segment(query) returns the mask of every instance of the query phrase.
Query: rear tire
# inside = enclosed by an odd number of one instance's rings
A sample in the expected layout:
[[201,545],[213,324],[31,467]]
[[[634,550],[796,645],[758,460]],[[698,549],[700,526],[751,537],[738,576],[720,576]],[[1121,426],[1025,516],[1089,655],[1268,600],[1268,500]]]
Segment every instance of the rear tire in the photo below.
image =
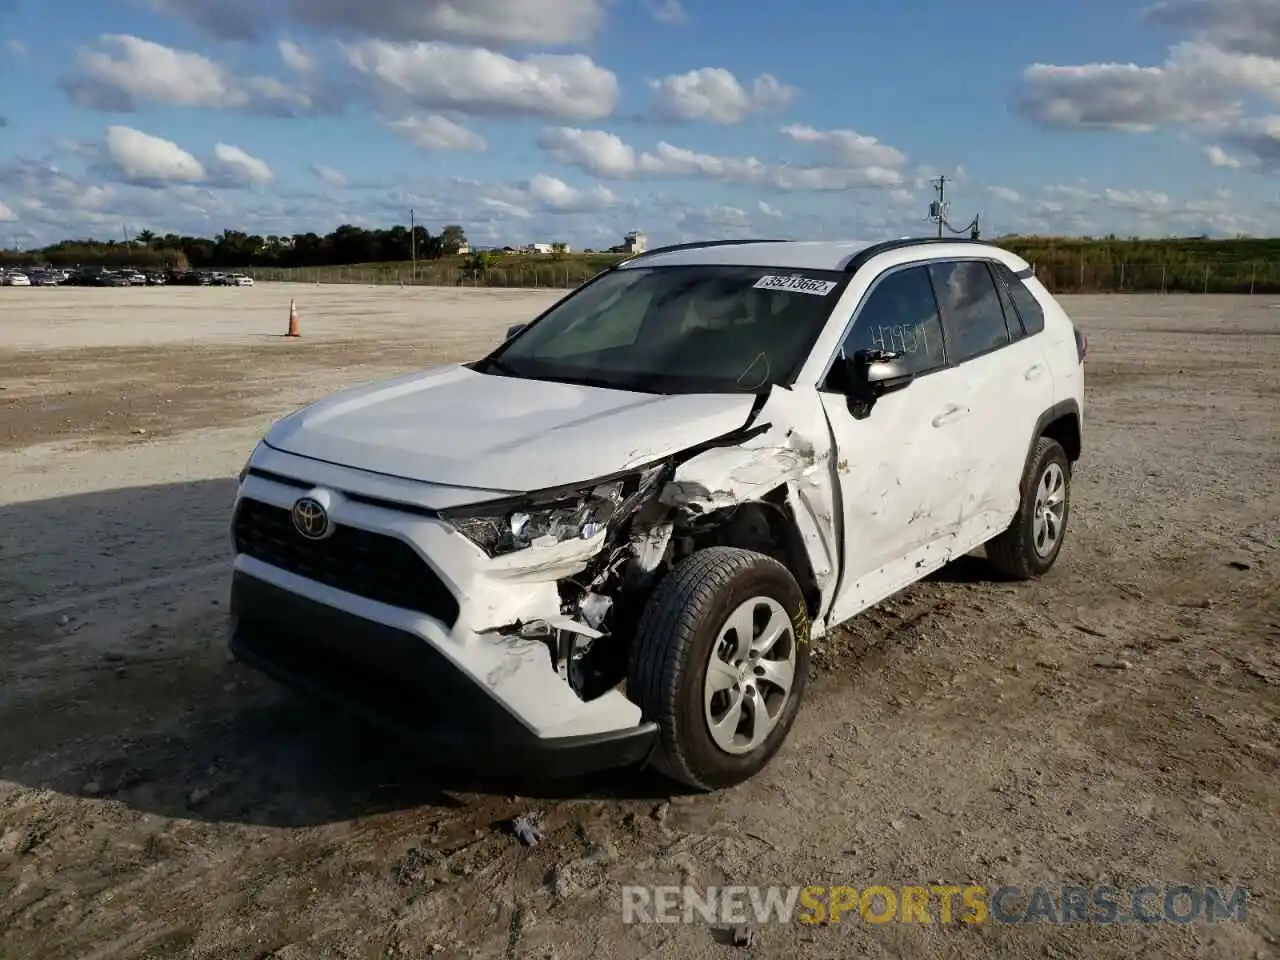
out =
[[1029,580],[1047,573],[1054,565],[1062,549],[1070,513],[1071,462],[1064,449],[1056,440],[1041,436],[1037,441],[1024,471],[1019,508],[1009,528],[986,544],[986,557],[996,569],[1012,579]]
[[680,563],[658,586],[642,613],[631,653],[628,690],[646,719],[658,722],[661,740],[652,762],[657,769],[688,787],[703,791],[727,788],[753,777],[775,756],[793,725],[807,684],[810,622],[802,593],[792,574],[773,558],[740,548],[714,547],[696,552]]

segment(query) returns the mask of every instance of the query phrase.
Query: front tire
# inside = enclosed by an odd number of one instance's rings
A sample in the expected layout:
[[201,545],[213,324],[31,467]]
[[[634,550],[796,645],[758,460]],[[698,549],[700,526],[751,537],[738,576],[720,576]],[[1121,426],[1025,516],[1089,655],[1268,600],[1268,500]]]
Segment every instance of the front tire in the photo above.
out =
[[648,719],[660,726],[660,744],[652,762],[661,772],[687,786],[703,791],[727,788],[753,777],[775,756],[792,727],[807,684],[810,622],[802,592],[788,569],[770,557],[740,548],[716,547],[698,551],[684,560],[659,584],[641,616],[631,653],[628,690]]
[[1071,463],[1063,447],[1055,440],[1043,436],[1038,439],[1026,466],[1022,480],[1019,509],[1009,527],[986,545],[987,558],[998,571],[1016,580],[1029,580],[1047,573],[1057,560],[1063,545],[1070,512]]

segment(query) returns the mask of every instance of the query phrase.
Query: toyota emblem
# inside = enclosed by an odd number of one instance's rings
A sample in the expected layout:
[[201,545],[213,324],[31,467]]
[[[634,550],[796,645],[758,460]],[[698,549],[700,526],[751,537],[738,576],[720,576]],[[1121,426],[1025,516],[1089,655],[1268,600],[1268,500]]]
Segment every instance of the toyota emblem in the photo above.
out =
[[291,514],[294,527],[303,537],[313,540],[323,539],[330,531],[330,522],[328,514],[324,506],[316,499],[312,497],[304,497],[297,500],[293,506]]

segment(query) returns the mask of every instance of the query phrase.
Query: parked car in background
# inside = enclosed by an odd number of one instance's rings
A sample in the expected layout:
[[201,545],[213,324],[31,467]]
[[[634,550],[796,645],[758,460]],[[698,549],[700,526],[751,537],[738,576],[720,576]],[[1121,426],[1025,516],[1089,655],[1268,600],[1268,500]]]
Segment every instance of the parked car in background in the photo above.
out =
[[231,274],[226,279],[227,285],[243,287],[250,287],[254,286],[254,279],[248,276],[241,274]]
[[32,272],[29,276],[32,286],[52,286],[61,285],[63,278],[61,272],[49,270]]
[[6,286],[32,286],[30,278],[26,273],[18,271],[9,271],[4,275],[3,284]]
[[145,281],[147,285],[155,286],[160,285],[164,285],[168,282],[165,274],[153,271],[145,274]]

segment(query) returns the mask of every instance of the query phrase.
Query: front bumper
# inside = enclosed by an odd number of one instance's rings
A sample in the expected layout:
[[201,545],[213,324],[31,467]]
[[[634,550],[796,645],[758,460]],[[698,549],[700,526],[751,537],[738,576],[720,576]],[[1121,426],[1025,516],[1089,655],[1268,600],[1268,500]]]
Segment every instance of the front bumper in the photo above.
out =
[[646,722],[630,728],[586,735],[539,737],[472,678],[421,637],[314,600],[237,570],[232,581],[230,649],[237,659],[287,685],[346,710],[385,729],[394,736],[435,755],[440,763],[489,775],[558,778],[641,764],[647,760],[657,740],[657,725]]

